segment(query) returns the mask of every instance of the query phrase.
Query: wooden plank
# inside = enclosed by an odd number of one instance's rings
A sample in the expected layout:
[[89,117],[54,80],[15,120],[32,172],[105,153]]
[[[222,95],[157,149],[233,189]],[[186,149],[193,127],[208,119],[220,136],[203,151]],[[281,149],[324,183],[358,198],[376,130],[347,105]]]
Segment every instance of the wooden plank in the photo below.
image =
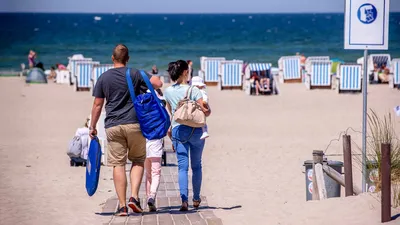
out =
[[319,163],[315,165],[315,170],[316,178],[318,189],[319,198],[320,200],[325,199],[327,199],[327,193],[324,178],[323,173],[322,164]]
[[[343,186],[345,186],[344,178],[343,178],[341,174],[329,166],[327,165],[323,165],[323,169],[329,177],[330,177],[337,182]],[[361,193],[362,193],[361,189],[354,185],[353,188],[353,192],[357,195]]]

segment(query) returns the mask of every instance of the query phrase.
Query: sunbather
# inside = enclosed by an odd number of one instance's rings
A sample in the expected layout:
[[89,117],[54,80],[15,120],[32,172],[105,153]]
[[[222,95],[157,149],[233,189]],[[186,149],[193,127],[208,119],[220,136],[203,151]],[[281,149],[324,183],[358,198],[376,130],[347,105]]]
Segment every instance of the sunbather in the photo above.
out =
[[262,90],[269,91],[270,89],[270,80],[266,73],[266,71],[261,71],[260,80],[260,87]]
[[378,76],[381,82],[389,82],[389,75],[390,71],[386,66],[386,64],[383,64],[380,71],[378,72]]

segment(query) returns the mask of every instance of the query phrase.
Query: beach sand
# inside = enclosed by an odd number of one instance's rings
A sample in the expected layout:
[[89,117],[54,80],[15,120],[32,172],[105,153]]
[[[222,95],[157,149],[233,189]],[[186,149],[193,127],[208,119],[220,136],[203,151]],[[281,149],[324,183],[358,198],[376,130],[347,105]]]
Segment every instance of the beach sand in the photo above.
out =
[[[215,213],[226,225],[259,224],[380,224],[380,207],[379,196],[366,193],[359,196],[337,198],[320,201],[305,201],[305,179],[303,162],[312,158],[312,150],[325,150],[331,139],[338,138],[340,133],[350,127],[361,132],[362,110],[362,94],[339,94],[332,90],[307,90],[303,84],[280,84],[281,96],[247,96],[241,91],[220,91],[213,87],[208,88],[213,113],[208,121],[210,136],[207,140],[203,161],[203,183],[202,194],[206,196],[210,207],[218,207]],[[108,221],[110,217],[95,215],[101,211],[102,205],[109,197],[115,196],[110,168],[102,167],[99,187],[97,193],[92,197],[88,197],[84,186],[85,172],[84,167],[70,167],[66,152],[69,140],[73,137],[76,129],[81,126],[90,112],[93,99],[88,92],[74,92],[72,86],[51,84],[45,85],[27,85],[19,78],[0,78],[0,125],[0,219],[2,224],[101,224]],[[369,106],[380,113],[393,112],[393,108],[400,103],[400,91],[389,89],[386,85],[369,85]],[[342,153],[341,141],[333,141],[326,154]],[[353,158],[355,185],[361,186],[361,176],[360,167]],[[350,131],[351,138],[361,147],[361,133]],[[396,130],[400,135],[400,117],[395,118]],[[328,156],[328,159],[342,161],[342,157]],[[400,213],[400,209],[393,209],[392,215]],[[400,224],[399,219],[387,224]],[[353,152],[361,152],[353,144]]]

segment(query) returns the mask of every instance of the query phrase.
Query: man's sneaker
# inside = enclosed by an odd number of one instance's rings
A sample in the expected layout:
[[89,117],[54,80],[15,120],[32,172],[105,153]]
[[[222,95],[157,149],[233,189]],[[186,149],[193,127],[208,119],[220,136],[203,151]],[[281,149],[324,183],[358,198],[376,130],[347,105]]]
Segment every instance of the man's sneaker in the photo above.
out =
[[200,139],[203,140],[209,137],[209,136],[208,132],[203,132],[202,137],[201,135]]
[[128,216],[128,208],[125,206],[119,208],[118,209],[115,213],[114,215],[117,216]]
[[152,212],[156,212],[157,210],[155,205],[155,201],[154,198],[149,198],[148,201],[147,205],[148,203],[149,211]]
[[129,207],[136,213],[142,213],[143,211],[140,204],[140,199],[136,200],[135,198],[131,197],[130,198],[128,204]]

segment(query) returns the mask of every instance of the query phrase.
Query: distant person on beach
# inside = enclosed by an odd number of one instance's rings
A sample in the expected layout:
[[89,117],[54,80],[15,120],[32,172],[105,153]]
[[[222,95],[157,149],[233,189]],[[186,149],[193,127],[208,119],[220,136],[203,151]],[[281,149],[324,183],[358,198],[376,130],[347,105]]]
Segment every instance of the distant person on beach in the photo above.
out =
[[57,75],[55,69],[55,68],[53,65],[50,70],[50,75],[49,73],[48,79],[55,79]]
[[37,58],[36,52],[35,52],[32,50],[31,49],[28,55],[28,60],[29,68],[32,68],[36,66],[36,61],[35,63],[36,56]]
[[[205,140],[200,139],[203,133],[202,129],[182,125],[173,120],[172,119],[171,127],[168,133],[169,137],[172,139],[173,145],[177,155],[178,165],[178,178],[180,191],[180,195],[182,203],[179,211],[188,211],[188,181],[189,153],[191,162],[192,174],[193,198],[193,206],[196,210],[201,203],[200,192],[202,180],[202,154],[205,142]],[[180,100],[184,99],[189,88],[188,82],[189,74],[189,67],[186,61],[182,60],[177,60],[179,61],[169,63],[168,70],[172,80],[176,83],[165,90],[165,98],[167,102],[167,106],[172,116],[174,113]],[[206,116],[209,116],[211,112],[209,108],[205,108],[202,95],[200,91],[197,87],[193,87],[191,92],[190,99],[197,102]]]
[[65,65],[57,63],[56,66],[57,69],[60,70],[66,70],[67,69]]
[[390,71],[386,66],[386,64],[382,64],[381,69],[380,67],[380,71],[378,71],[378,76],[382,83],[383,82],[389,82],[389,77]]
[[[202,78],[198,76],[194,77],[192,77],[191,81],[191,85],[196,87],[199,88],[199,89],[202,94],[203,99],[204,107],[209,107],[209,99],[206,90],[206,86],[204,83]],[[200,139],[205,139],[209,137],[208,128],[208,127],[206,124],[202,129],[203,133]]]
[[153,65],[152,70],[152,74],[158,74],[158,70],[156,66],[157,65]]
[[[158,189],[160,183],[161,173],[161,164],[162,156],[164,149],[164,143],[163,139],[159,139],[149,140],[146,139],[146,150],[145,171],[145,177],[146,177],[145,181],[146,185],[145,187],[148,207],[150,212],[154,212],[157,210],[155,201]],[[157,89],[156,94],[163,104],[164,108],[166,105],[161,89]]]
[[260,74],[260,83],[261,89],[263,89],[267,91],[271,90],[270,89],[270,80],[268,76],[266,71],[261,71]]
[[257,73],[258,72],[253,71],[252,75],[251,75],[250,79],[253,83],[253,84],[255,87],[256,95],[259,95],[259,92],[261,88],[260,81],[260,79]]
[[189,68],[188,72],[189,70],[188,75],[189,75],[188,78],[188,82],[190,82],[190,81],[193,76],[193,64],[192,60],[187,60],[187,63]]
[[[140,127],[132,101],[128,89],[126,78],[127,69],[126,65],[129,59],[129,55],[128,48],[122,44],[118,44],[114,49],[111,57],[115,67],[103,73],[99,78],[93,91],[94,101],[91,115],[90,128],[90,135],[92,139],[97,133],[96,125],[99,119],[104,104],[104,100],[106,100],[105,112],[106,110],[105,127],[108,144],[107,148],[108,160],[108,165],[113,167],[113,177],[115,189],[119,200],[119,205],[115,215],[120,216],[128,216],[128,211],[126,200],[126,196],[127,180],[125,171],[125,167],[128,159],[133,163],[130,169],[131,187],[131,197],[129,198],[128,205],[134,212],[139,213],[143,212],[138,194],[144,171],[144,162],[146,158],[146,140],[143,136]],[[134,90],[136,95],[142,94],[146,92],[148,88],[138,69],[131,69],[130,75],[133,81]],[[158,89],[162,87],[162,83],[158,77],[147,74],[154,89]]]

